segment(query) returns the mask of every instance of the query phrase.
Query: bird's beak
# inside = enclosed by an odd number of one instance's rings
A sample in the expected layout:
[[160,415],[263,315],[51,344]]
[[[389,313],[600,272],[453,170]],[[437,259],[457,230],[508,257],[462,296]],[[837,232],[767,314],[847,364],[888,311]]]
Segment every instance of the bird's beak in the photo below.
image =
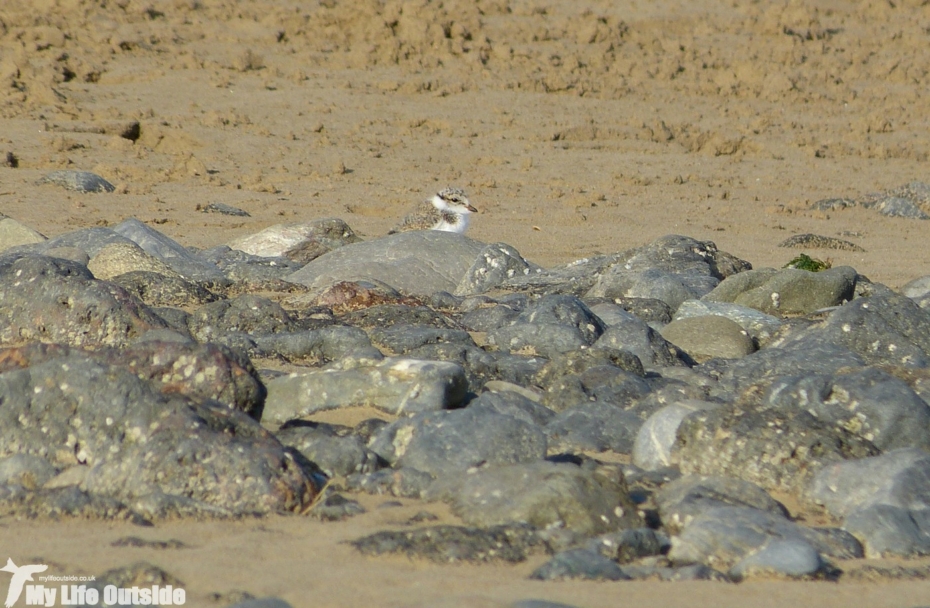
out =
[[466,208],[471,212],[476,213],[479,211],[474,206],[469,203],[469,204],[466,205]]

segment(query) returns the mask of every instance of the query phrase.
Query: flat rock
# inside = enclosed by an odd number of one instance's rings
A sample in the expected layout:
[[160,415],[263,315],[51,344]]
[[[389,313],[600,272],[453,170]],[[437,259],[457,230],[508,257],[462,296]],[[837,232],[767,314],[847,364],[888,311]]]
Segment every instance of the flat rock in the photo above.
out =
[[129,218],[113,228],[115,233],[134,242],[146,252],[159,259],[183,277],[190,280],[201,280],[205,281],[221,279],[225,279],[224,275],[216,266],[203,261],[177,242],[134,218]]
[[525,561],[528,556],[544,550],[545,544],[532,527],[524,525],[502,525],[483,528],[460,526],[434,526],[402,531],[384,531],[352,541],[352,545],[363,554],[370,555],[399,554],[440,563],[455,563],[462,562],[485,563],[503,562],[516,563]]
[[707,300],[688,300],[681,304],[675,314],[674,320],[711,315],[725,317],[739,324],[752,338],[757,344],[762,345],[767,344],[783,325],[783,321],[779,318],[745,306],[724,302],[714,302]]
[[654,497],[664,526],[669,530],[676,531],[688,526],[692,520],[711,509],[726,506],[745,507],[757,509],[783,517],[788,517],[788,512],[782,504],[775,500],[764,490],[756,485],[742,480],[725,477],[686,475],[670,482],[658,490]]
[[630,576],[624,573],[620,566],[614,561],[596,552],[586,548],[577,548],[558,553],[530,574],[530,579],[543,580],[562,580],[571,579],[594,580],[631,580]]
[[811,248],[828,249],[861,252],[865,251],[862,247],[852,242],[837,238],[814,234],[807,233],[792,236],[778,244],[779,247],[792,248]]
[[642,424],[642,419],[616,405],[605,402],[587,402],[573,406],[558,414],[545,427],[549,443],[549,450],[565,452],[586,451],[602,452],[607,451],[623,454],[630,454],[638,431]]
[[468,524],[480,526],[498,525],[510,522],[524,522],[539,529],[558,526],[586,535],[596,535],[624,528],[642,528],[643,522],[627,493],[625,484],[600,476],[574,465],[539,461],[529,463],[484,469],[468,476],[452,499],[453,511]]
[[737,562],[730,570],[730,576],[738,582],[749,578],[774,577],[793,579],[808,579],[820,577],[828,572],[827,564],[815,548],[805,541],[794,539],[774,539],[769,541],[758,550]]
[[370,449],[393,467],[412,467],[438,477],[448,477],[464,473],[473,467],[484,466],[492,467],[540,460],[546,456],[546,437],[539,427],[516,418],[469,407],[459,410],[424,413],[393,422],[377,434],[370,443]]
[[853,268],[842,266],[819,272],[812,272],[790,268],[773,271],[750,271],[758,274],[748,277],[734,274],[713,291],[704,296],[705,300],[717,302],[730,302],[759,310],[772,315],[806,314],[820,309],[838,305],[853,299],[858,274]]
[[141,247],[131,242],[117,242],[104,246],[91,257],[87,266],[97,279],[106,280],[125,273],[135,271],[144,271],[172,278],[177,278],[181,276],[159,259],[145,252]]
[[665,339],[674,344],[698,362],[713,358],[740,358],[754,352],[756,348],[750,336],[738,323],[722,316],[710,315],[685,318],[673,321],[664,327],[660,332]]
[[199,284],[188,281],[177,276],[168,276],[148,271],[139,271],[129,271],[109,279],[113,283],[121,287],[138,298],[148,306],[153,307],[197,307],[217,300],[218,296]]
[[69,170],[58,170],[47,174],[35,182],[40,185],[45,184],[52,184],[60,186],[68,190],[84,193],[110,193],[115,191],[115,186],[97,174],[85,171]]
[[0,253],[12,247],[41,243],[47,240],[45,236],[31,228],[21,223],[14,219],[0,214]]
[[317,466],[328,477],[345,476],[355,473],[371,473],[378,469],[378,457],[367,448],[362,438],[352,434],[339,434],[327,425],[317,424],[296,424],[284,426],[275,433],[276,438],[285,446],[292,447]]
[[463,403],[468,381],[461,366],[453,363],[400,358],[386,360],[380,364],[341,370],[324,370],[290,374],[267,381],[268,396],[264,416],[269,422],[280,423],[317,412],[352,406],[371,406],[396,415],[410,415],[420,412],[456,407]]
[[341,247],[317,258],[286,278],[290,281],[305,285],[316,291],[322,291],[338,282],[374,280],[385,283],[406,294],[426,296],[439,291],[454,292],[484,250],[485,244],[460,235],[438,231],[410,231]]

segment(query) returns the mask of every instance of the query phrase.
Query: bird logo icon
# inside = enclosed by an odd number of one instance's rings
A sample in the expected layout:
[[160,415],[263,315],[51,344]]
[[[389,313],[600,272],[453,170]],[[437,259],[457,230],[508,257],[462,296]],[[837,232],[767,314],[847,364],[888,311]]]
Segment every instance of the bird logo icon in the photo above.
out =
[[10,572],[13,575],[11,579],[5,603],[5,608],[12,608],[21,595],[24,585],[26,581],[33,581],[32,575],[46,570],[49,566],[40,564],[32,565],[16,566],[12,559],[8,558],[6,565],[0,569],[0,571]]

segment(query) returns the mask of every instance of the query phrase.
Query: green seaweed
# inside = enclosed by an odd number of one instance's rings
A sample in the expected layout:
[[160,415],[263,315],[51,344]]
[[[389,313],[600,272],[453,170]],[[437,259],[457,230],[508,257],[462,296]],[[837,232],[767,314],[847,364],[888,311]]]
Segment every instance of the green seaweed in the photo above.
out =
[[829,259],[825,261],[815,258],[814,258],[802,253],[793,259],[784,266],[784,268],[792,268],[814,272],[818,272],[832,268],[832,263]]

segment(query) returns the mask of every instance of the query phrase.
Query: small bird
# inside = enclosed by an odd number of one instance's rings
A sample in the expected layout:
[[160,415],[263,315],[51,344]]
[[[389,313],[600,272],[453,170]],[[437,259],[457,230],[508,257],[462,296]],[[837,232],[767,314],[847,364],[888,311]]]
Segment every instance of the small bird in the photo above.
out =
[[455,187],[447,187],[430,198],[422,202],[395,227],[387,234],[418,230],[437,230],[464,234],[469,224],[469,214],[478,211],[471,204],[463,190]]
[[33,581],[32,575],[46,570],[48,565],[31,565],[17,566],[9,557],[7,563],[0,571],[5,571],[13,574],[10,583],[5,603],[6,608],[11,608],[21,595],[25,581]]

